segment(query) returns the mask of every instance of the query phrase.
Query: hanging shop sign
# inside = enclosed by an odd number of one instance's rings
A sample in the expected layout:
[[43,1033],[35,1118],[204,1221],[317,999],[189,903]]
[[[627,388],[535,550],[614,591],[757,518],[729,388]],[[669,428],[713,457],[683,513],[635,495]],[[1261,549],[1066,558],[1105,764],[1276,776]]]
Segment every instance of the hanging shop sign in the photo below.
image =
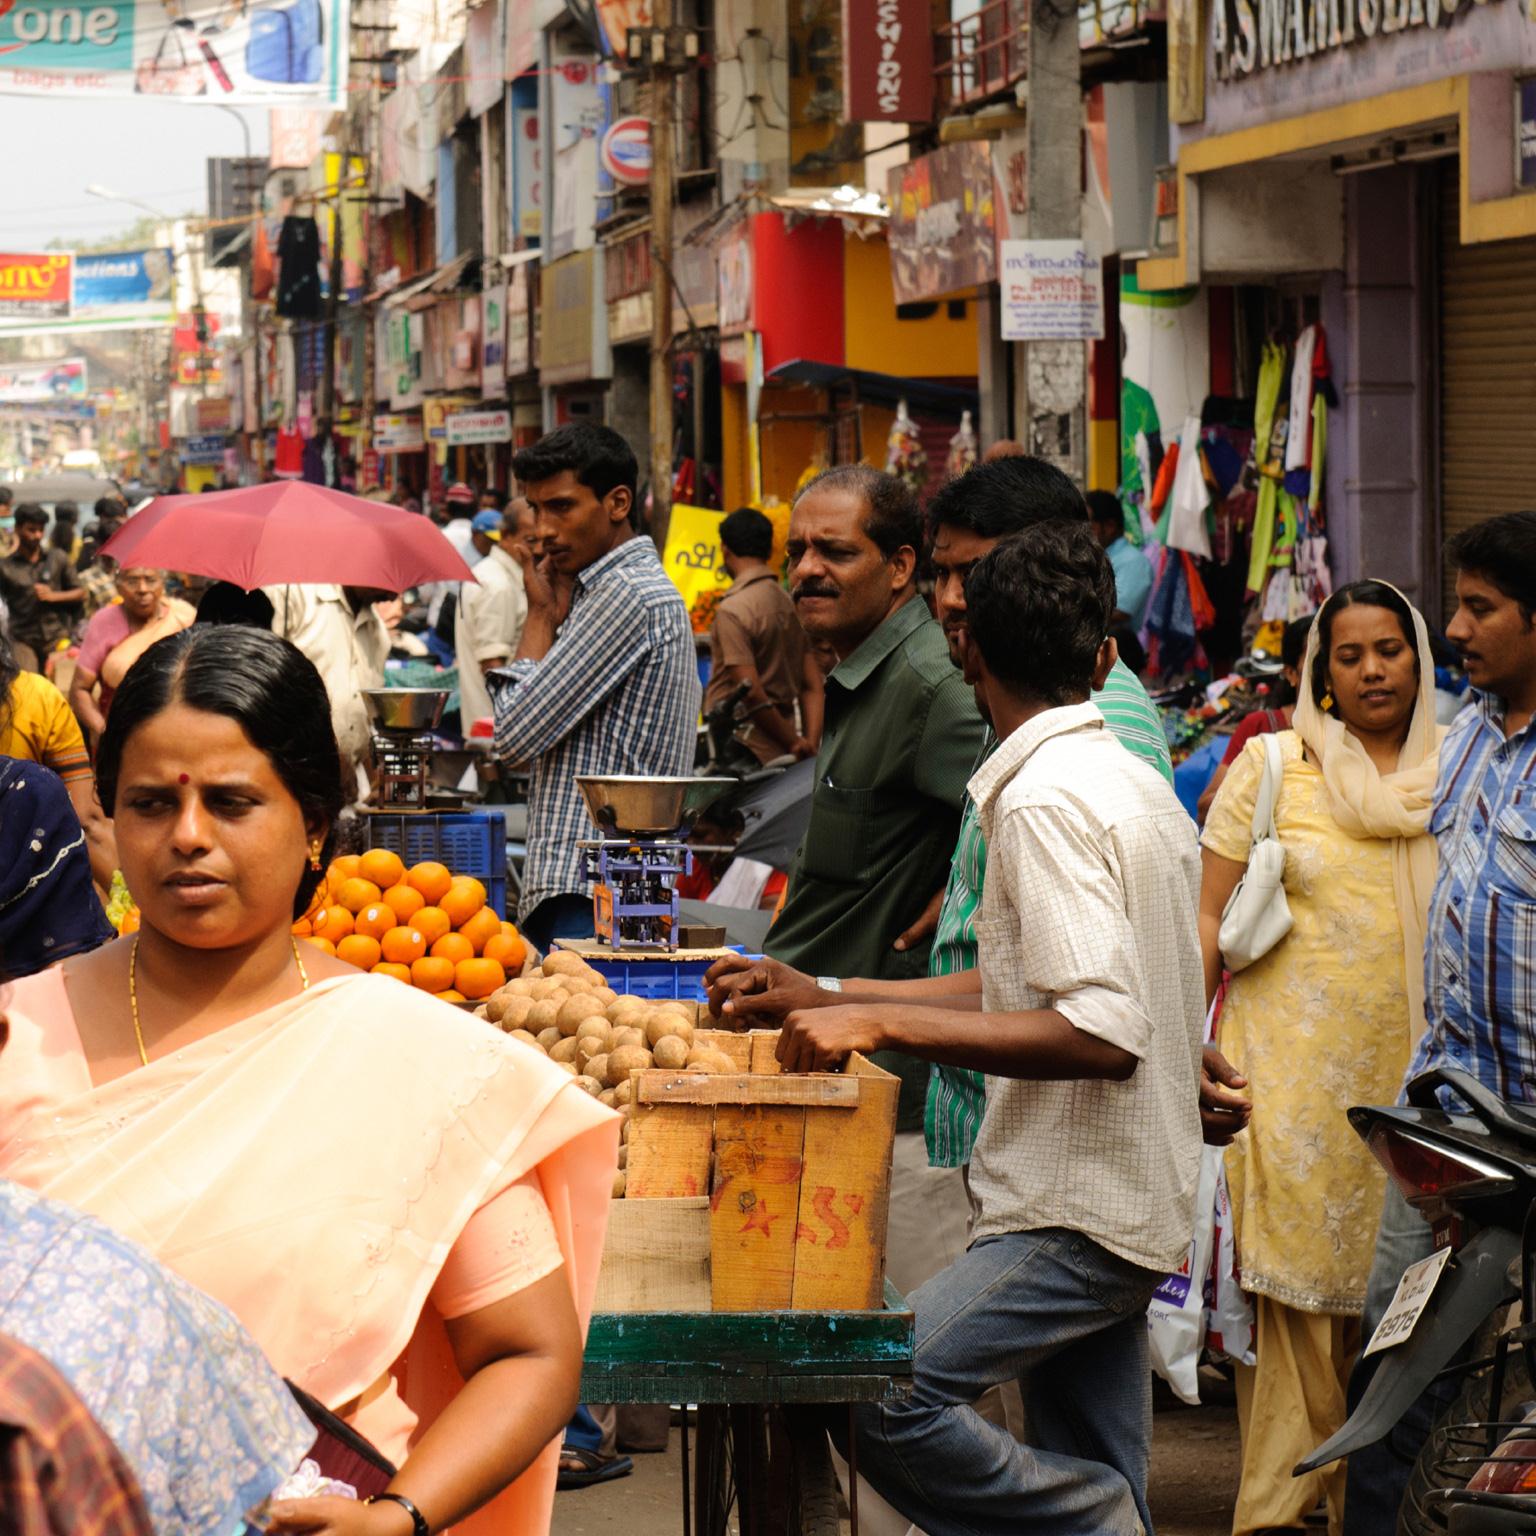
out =
[[384,414],[375,416],[373,420],[372,446],[379,454],[393,454],[423,451],[426,446],[422,418],[420,414]]
[[73,257],[66,253],[0,253],[0,316],[15,319],[51,319],[66,318],[71,314],[72,301]]
[[701,595],[723,589],[730,581],[729,573],[725,570],[719,532],[725,513],[674,502],[670,513],[663,562],[667,574],[682,595],[690,610]]
[[1408,30],[1441,28],[1487,4],[1490,0],[1316,0],[1214,0],[1210,32],[1214,71],[1219,81],[1239,80],[1260,70],[1301,62]]
[[510,409],[454,412],[445,417],[446,441],[450,447],[511,442],[512,424]]
[[507,378],[517,378],[533,369],[532,322],[530,303],[533,263],[528,263],[512,270],[509,276],[506,304],[505,374]]
[[488,399],[499,399],[506,393],[506,374],[507,285],[497,284],[485,288],[482,298],[481,394]]
[[1516,85],[1517,127],[1516,164],[1518,185],[1524,188],[1536,187],[1536,79],[1522,79]]
[[890,170],[888,188],[891,211],[889,234],[893,289],[896,303],[903,304],[941,298],[997,279],[993,169],[990,146],[982,140],[952,144]]
[[933,74],[932,26],[928,0],[842,0],[843,74],[843,115],[848,121],[927,122],[932,116]]
[[626,186],[642,186],[649,181],[652,165],[652,154],[649,121],[643,117],[631,116],[618,119],[608,128],[601,141],[600,158],[603,167],[614,181]]
[[717,250],[718,318],[721,335],[739,334],[750,326],[752,318],[753,268],[753,250],[750,224],[745,219]]
[[345,106],[349,48],[349,6],[345,0],[280,0],[232,6],[225,0],[181,0],[175,5],[149,0],[14,0],[0,7],[0,93],[66,96],[72,101],[143,96],[186,101],[209,100],[223,105],[299,103]]
[[1009,341],[1058,340],[1099,340],[1105,335],[1101,261],[1079,240],[1008,240],[1001,242],[1000,300],[1002,340]]
[[0,365],[0,404],[30,404],[84,399],[87,391],[86,361],[82,358],[68,358],[44,362]]
[[182,462],[187,464],[223,466],[226,446],[224,434],[221,432],[191,436],[184,440],[179,455]]
[[438,396],[428,398],[423,402],[422,419],[426,441],[430,444],[442,449],[449,446],[448,419],[452,415],[470,411],[477,403],[471,399],[463,396]]
[[199,433],[226,433],[233,430],[233,404],[230,397],[202,397],[194,402],[193,411],[194,422]]

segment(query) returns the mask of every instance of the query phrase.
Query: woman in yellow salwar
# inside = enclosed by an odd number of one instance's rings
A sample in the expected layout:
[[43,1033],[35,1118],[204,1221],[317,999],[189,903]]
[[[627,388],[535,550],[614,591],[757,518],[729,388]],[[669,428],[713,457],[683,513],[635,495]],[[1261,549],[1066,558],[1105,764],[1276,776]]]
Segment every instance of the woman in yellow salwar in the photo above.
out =
[[0,1175],[95,1214],[234,1311],[280,1372],[347,1421],[399,1469],[378,1503],[316,1498],[273,1507],[267,1529],[352,1536],[416,1536],[450,1527],[536,1534],[549,1528],[561,1430],[574,1407],[617,1149],[617,1118],[583,1094],[559,1067],[453,1007],[296,943],[289,929],[317,886],[343,796],[326,690],[313,666],[288,642],[255,628],[194,628],[158,642],[135,663],[117,692],[98,755],[102,802],[118,823],[120,864],[143,914],[140,932],[0,989],[12,1041],[0,1064]]
[[[1253,1117],[1226,1154],[1242,1283],[1256,1303],[1255,1366],[1238,1368],[1237,1389],[1243,1460],[1233,1533],[1299,1531],[1321,1498],[1327,1501],[1330,1531],[1341,1529],[1344,1464],[1293,1480],[1292,1466],[1344,1422],[1347,1373],[1360,1346],[1359,1327],[1382,1193],[1383,1174],[1345,1118],[1351,1104],[1394,1102],[1423,1020],[1423,960],[1426,913],[1435,871],[1434,842],[1427,832],[1438,748],[1431,655],[1424,620],[1392,586],[1367,580],[1342,588],[1322,607],[1309,639],[1292,730],[1279,734],[1283,765],[1274,818],[1286,855],[1284,884],[1295,927],[1277,947],[1231,978],[1219,1023],[1219,1048],[1247,1081]],[[1261,737],[1247,747],[1218,793],[1206,822],[1200,920],[1209,997],[1223,976],[1218,937],[1222,913],[1246,866],[1265,750]]]

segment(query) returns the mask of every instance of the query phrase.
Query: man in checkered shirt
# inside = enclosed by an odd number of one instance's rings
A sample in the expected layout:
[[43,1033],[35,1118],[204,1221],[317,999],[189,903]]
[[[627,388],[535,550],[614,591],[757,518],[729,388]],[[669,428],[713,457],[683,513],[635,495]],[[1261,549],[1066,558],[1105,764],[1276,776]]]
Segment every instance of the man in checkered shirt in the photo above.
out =
[[496,753],[505,763],[530,766],[528,851],[519,910],[523,932],[542,950],[555,938],[590,936],[594,929],[589,889],[582,878],[579,840],[596,835],[575,780],[576,775],[686,775],[692,770],[701,693],[692,631],[683,597],[667,577],[653,542],[632,527],[638,472],[635,455],[622,437],[607,427],[578,423],[558,428],[514,456],[514,469],[534,515],[538,557],[518,544],[512,549],[523,570],[529,612],[511,665],[486,674],[493,698]]
[[[1048,1530],[1061,1536],[1126,1536],[1151,1527],[1145,1496],[1151,1423],[1145,1311],[1155,1286],[1187,1256],[1201,1147],[1197,1086],[1205,999],[1196,921],[1200,867],[1194,827],[1159,772],[1127,754],[1088,697],[1113,663],[1114,574],[1086,524],[1043,523],[1000,543],[968,575],[965,669],[1000,745],[969,783],[989,849],[977,934],[982,993],[927,1007],[856,1004],[791,1012],[779,1048],[785,1070],[827,1070],[855,1051],[889,1048],[986,1073],[986,1107],[970,1168],[978,1216],[969,1251],[909,1297],[915,1316],[914,1392],[910,1400],[855,1409],[858,1466],[880,1494],[930,1536]],[[1018,1378],[1026,1401],[1027,1444],[982,1418],[972,1405],[988,1387]]]

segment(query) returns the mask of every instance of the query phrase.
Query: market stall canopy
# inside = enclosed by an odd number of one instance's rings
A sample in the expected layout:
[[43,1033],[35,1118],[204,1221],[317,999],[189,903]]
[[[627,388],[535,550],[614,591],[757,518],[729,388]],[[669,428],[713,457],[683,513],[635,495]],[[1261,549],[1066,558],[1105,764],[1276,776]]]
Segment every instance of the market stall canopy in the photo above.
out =
[[246,590],[287,583],[342,584],[399,592],[431,580],[474,581],[473,574],[446,537],[424,515],[301,481],[281,482],[201,495],[159,496],[134,515],[101,549],[120,564],[186,572],[227,581]]
[[873,404],[895,406],[904,398],[912,409],[931,416],[950,417],[958,421],[963,411],[968,409],[975,413],[980,405],[976,390],[810,360],[795,359],[779,364],[766,375],[765,383],[797,384],[830,390],[851,390],[860,400]]

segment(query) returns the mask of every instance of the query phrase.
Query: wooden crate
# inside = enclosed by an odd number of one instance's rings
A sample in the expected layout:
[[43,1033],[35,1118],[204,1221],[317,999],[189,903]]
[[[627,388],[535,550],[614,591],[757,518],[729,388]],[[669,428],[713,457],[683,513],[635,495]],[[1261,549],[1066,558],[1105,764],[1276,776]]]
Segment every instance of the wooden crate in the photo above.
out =
[[602,1305],[611,1310],[650,1310],[670,1286],[693,1307],[704,1295],[698,1275],[704,1247],[706,1202],[709,1308],[716,1311],[857,1310],[882,1306],[890,1173],[899,1080],[857,1054],[839,1074],[782,1074],[774,1054],[777,1033],[704,1030],[697,1038],[734,1058],[738,1074],[712,1076],[655,1069],[634,1073],[635,1101],[629,1132],[627,1198],[613,1207]]

